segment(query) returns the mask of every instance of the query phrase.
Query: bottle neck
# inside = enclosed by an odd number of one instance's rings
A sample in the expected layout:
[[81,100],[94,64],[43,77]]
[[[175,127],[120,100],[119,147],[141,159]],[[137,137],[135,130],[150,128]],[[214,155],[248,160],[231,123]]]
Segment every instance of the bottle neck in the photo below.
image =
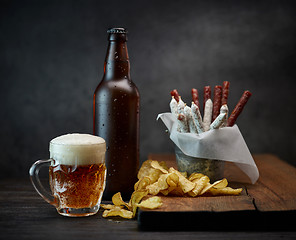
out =
[[104,64],[104,79],[107,80],[114,80],[118,79],[118,80],[126,78],[126,79],[130,79],[130,66],[128,53],[126,41],[115,41],[110,40],[109,43],[106,58]]

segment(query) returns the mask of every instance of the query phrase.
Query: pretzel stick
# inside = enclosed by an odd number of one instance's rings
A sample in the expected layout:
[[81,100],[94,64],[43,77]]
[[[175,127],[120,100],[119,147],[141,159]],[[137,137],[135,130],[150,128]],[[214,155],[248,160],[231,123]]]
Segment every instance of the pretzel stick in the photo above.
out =
[[221,105],[223,105],[227,104],[228,97],[229,91],[229,84],[231,84],[227,81],[224,81],[223,83],[222,92],[222,96]]
[[213,121],[217,118],[220,113],[221,104],[222,94],[222,86],[217,85],[217,87],[216,85],[214,89],[213,106],[213,112],[212,121]]
[[210,126],[212,118],[212,112],[213,104],[211,99],[209,98],[206,102],[205,107],[203,121],[203,126],[205,131],[208,131],[210,128]]
[[204,110],[205,112],[205,105],[208,99],[211,99],[211,87],[209,86],[205,86],[204,89],[204,100],[203,104]]
[[170,107],[171,112],[177,119],[178,113],[178,104],[173,95],[169,105]]
[[197,133],[197,127],[196,127],[194,122],[193,120],[192,111],[191,113],[191,108],[187,106],[185,106],[184,111],[187,121],[189,129],[189,132],[192,133]]
[[179,94],[177,90],[175,89],[170,92],[171,96],[173,96],[175,98],[178,103],[179,101]]
[[177,121],[178,119],[178,128],[177,130],[182,133],[188,133],[189,131],[188,125],[187,123],[186,116],[184,114],[180,113],[178,116]]
[[252,94],[252,93],[247,90],[247,91],[244,92],[236,106],[232,112],[228,120],[227,125],[231,127],[234,125],[238,117],[241,113],[244,107],[248,101]]
[[210,128],[211,129],[216,129],[220,128],[220,127],[224,122],[224,121],[226,118],[226,113],[220,113],[216,119],[211,123]]
[[228,114],[228,107],[225,103],[224,105],[222,105],[220,109],[220,113],[225,113],[226,114],[225,119],[224,119],[222,124],[221,127],[226,127],[227,126]]
[[181,98],[181,96],[179,96],[178,107],[178,113],[180,113],[184,114],[184,109],[186,105]]
[[192,102],[191,109],[193,120],[194,122],[198,133],[200,133],[204,132],[203,123],[202,124],[202,119],[199,108],[198,107],[194,102]]
[[200,106],[199,99],[198,90],[194,88],[193,87],[191,91],[192,95],[192,100],[198,107],[200,110]]

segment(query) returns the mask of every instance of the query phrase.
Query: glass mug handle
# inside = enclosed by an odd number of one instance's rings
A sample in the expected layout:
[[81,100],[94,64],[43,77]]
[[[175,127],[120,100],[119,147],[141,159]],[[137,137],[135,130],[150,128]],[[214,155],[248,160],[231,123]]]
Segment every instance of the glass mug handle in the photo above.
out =
[[31,167],[29,171],[30,179],[35,189],[42,198],[47,202],[55,206],[57,206],[57,205],[54,200],[54,198],[43,186],[39,178],[39,170],[43,167],[48,167],[51,165],[52,159],[47,159],[49,160],[39,160],[34,163]]

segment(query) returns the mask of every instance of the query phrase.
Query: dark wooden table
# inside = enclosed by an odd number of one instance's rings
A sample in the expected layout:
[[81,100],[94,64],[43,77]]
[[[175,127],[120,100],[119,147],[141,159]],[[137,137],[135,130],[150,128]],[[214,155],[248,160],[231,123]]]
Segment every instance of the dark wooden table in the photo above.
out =
[[[296,228],[283,231],[275,231],[275,229],[265,230],[250,230],[246,229],[242,231],[238,230],[229,231],[229,229],[215,231],[207,230],[189,231],[185,230],[181,231],[172,229],[163,231],[159,230],[155,231],[144,231],[139,229],[137,220],[107,219],[102,218],[101,210],[97,215],[83,218],[70,218],[61,216],[56,212],[55,208],[44,202],[35,191],[28,179],[5,179],[0,181],[0,239],[171,239],[235,239],[277,239],[281,238],[288,239],[296,239]],[[157,155],[164,159],[168,156],[166,155]],[[283,184],[283,192],[286,187]],[[293,217],[290,221],[296,221]]]

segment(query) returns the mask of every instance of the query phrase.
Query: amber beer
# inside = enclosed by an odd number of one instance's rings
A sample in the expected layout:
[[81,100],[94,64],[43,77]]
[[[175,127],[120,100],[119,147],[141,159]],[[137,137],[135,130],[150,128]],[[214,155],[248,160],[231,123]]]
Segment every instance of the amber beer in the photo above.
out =
[[130,71],[130,65],[127,47],[127,31],[123,28],[112,28],[108,30],[108,37],[109,43],[104,64],[104,75],[102,80],[97,87],[94,94],[93,103],[93,126],[94,134],[105,139],[107,148],[106,155],[106,164],[107,170],[106,187],[103,198],[110,201],[114,193],[121,192],[123,198],[127,200],[133,191],[133,187],[137,179],[137,174],[139,163],[139,93],[135,83],[131,80]]
[[53,139],[51,140],[49,149],[50,153],[49,180],[50,186],[52,192],[53,198],[50,203],[56,206],[58,212],[63,215],[70,216],[85,216],[94,214],[98,211],[105,186],[106,171],[105,162],[105,157],[106,145],[104,139],[99,137],[87,134],[68,134]]
[[59,204],[60,209],[74,208],[78,209],[85,208],[94,208],[101,198],[104,188],[105,181],[104,181],[106,169],[104,164],[102,162],[101,164],[79,165],[64,165],[60,164],[49,167],[49,172],[50,184],[51,190],[55,199],[54,201]]

